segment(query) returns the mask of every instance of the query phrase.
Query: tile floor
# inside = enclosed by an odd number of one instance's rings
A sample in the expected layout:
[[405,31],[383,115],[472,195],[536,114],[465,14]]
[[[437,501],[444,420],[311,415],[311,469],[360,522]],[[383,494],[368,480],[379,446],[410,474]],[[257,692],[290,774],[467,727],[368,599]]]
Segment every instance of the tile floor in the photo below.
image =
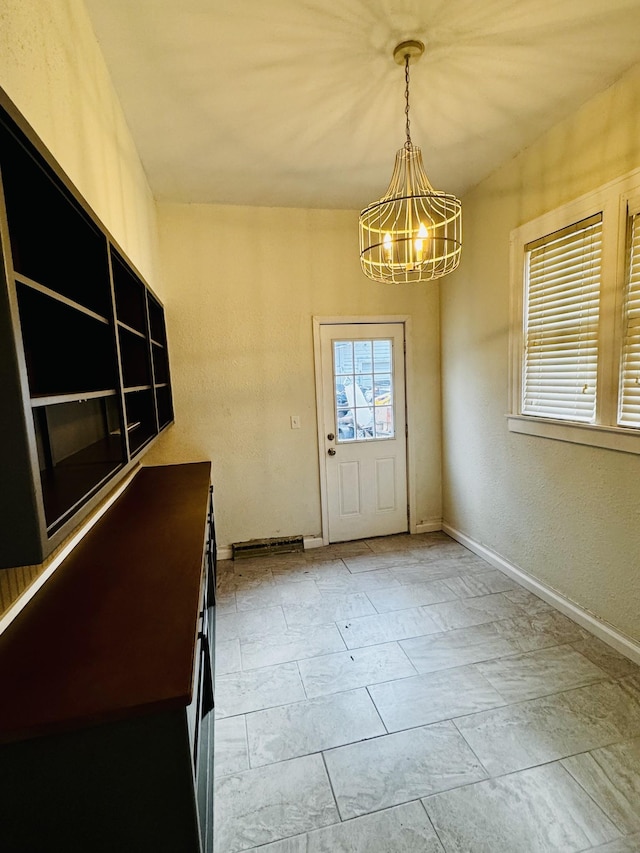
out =
[[442,533],[413,536],[394,536],[286,555],[220,563],[216,640],[216,853],[513,853],[640,853],[640,669]]

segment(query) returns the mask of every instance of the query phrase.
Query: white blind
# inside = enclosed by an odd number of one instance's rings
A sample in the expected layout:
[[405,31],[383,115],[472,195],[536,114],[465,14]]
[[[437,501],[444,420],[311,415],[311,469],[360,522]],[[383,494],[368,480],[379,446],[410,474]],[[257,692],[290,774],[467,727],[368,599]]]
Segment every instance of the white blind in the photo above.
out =
[[523,391],[522,410],[525,414],[584,422],[593,422],[595,418],[600,281],[601,277],[602,215],[598,214],[526,245],[526,279],[524,335]]
[[625,303],[625,327],[623,344],[618,423],[625,426],[640,427],[640,213],[631,217],[630,228],[628,279]]

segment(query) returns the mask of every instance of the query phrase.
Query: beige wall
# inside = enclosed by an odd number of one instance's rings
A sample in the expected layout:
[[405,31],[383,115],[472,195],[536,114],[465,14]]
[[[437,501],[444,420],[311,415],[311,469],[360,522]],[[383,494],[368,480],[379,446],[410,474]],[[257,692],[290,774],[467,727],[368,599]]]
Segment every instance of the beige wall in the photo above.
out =
[[464,199],[465,239],[461,268],[442,285],[443,433],[443,496],[445,521],[635,639],[640,639],[640,456],[509,433],[505,419],[508,408],[509,319],[509,237],[511,229],[640,165],[640,68],[635,69],[490,177]]
[[[397,287],[372,283],[361,273],[358,257],[357,212],[160,204],[159,216],[176,415],[176,422],[144,459],[147,464],[202,458],[213,459],[219,543],[224,545],[257,537],[321,533],[312,322],[313,315],[411,315],[413,331],[413,374],[411,423],[416,451],[416,521],[441,517],[439,343],[438,284]],[[301,416],[301,430],[290,430],[290,415]]]
[[155,204],[83,3],[78,0],[3,0],[0,4],[0,85],[34,129],[116,240],[159,295],[163,295],[158,263]]
[[[0,4],[0,85],[57,160],[96,213],[156,292],[163,296],[159,268],[157,226],[155,204],[83,4],[80,0],[3,0]],[[56,556],[58,548],[43,565],[3,570],[0,574],[0,614],[25,592]]]

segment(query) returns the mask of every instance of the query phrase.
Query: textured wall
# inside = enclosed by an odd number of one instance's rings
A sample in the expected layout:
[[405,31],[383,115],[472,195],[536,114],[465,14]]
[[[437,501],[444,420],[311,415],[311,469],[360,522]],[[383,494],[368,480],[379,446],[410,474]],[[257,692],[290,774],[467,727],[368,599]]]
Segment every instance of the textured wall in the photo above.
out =
[[77,0],[3,0],[0,4],[0,84],[134,263],[162,298],[162,290],[158,264],[155,204],[83,3]]
[[[176,416],[176,422],[149,452],[144,464],[212,458],[217,494],[217,524],[220,544],[276,535],[317,535],[321,530],[312,327],[312,315],[408,315],[412,316],[414,381],[411,420],[416,448],[416,521],[441,517],[439,343],[438,285],[388,286],[370,282],[359,270],[357,216],[355,212],[160,204],[159,217]],[[289,415],[301,416],[301,430],[290,430]]]
[[[0,85],[33,128],[102,221],[159,295],[163,296],[159,271],[158,243],[155,205],[83,4],[79,0],[3,0],[0,4]],[[23,593],[54,559],[59,549],[42,565],[6,570],[0,573],[0,615]]]
[[461,268],[442,288],[443,444],[443,514],[446,521],[632,637],[640,640],[640,456],[515,434],[507,431],[509,346],[509,236],[512,229],[640,165],[640,68],[636,68],[490,177],[464,199],[465,239]]

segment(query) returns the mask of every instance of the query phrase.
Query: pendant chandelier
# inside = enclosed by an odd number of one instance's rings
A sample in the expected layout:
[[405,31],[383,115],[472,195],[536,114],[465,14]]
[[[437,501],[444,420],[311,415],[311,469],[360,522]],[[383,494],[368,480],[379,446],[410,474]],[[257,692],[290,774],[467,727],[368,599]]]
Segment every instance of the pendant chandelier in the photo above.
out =
[[361,265],[365,275],[376,281],[391,283],[407,283],[433,280],[449,274],[459,265],[462,241],[461,203],[455,196],[433,189],[425,173],[420,148],[412,144],[410,133],[409,108],[409,64],[417,60],[425,50],[421,41],[411,40],[397,44],[393,54],[395,61],[405,66],[405,95],[406,141],[403,148],[397,151],[394,171],[388,189],[382,198],[366,207],[361,213],[359,221]]

